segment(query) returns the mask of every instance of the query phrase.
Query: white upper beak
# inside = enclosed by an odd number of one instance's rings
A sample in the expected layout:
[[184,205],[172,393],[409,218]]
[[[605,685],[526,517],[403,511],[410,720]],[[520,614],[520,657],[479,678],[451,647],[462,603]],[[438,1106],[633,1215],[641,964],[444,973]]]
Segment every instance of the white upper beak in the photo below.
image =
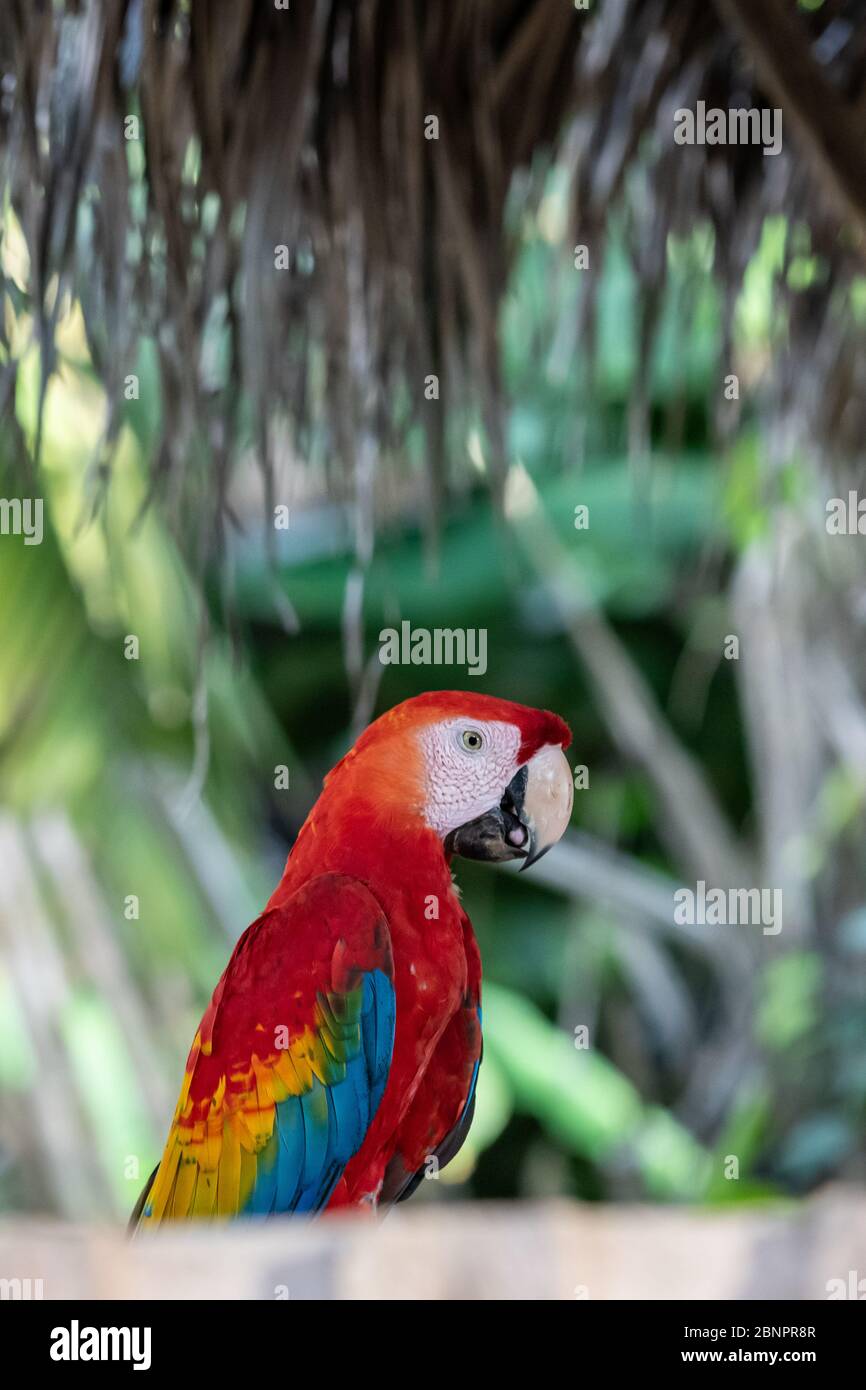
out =
[[561,747],[549,745],[540,750],[527,764],[527,779],[522,818],[530,834],[528,853],[521,866],[523,870],[536,861],[561,838],[570,820],[574,788],[570,766]]

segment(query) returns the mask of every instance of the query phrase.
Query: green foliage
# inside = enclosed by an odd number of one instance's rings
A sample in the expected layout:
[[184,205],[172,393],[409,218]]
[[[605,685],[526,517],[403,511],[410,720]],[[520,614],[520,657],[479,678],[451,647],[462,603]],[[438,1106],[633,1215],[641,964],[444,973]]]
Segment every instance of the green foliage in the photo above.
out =
[[663,1110],[644,1106],[636,1089],[598,1051],[578,1049],[568,1035],[552,1024],[523,997],[500,987],[488,985],[485,992],[485,1040],[494,1058],[511,1085],[516,1106],[535,1116],[557,1145],[602,1167],[608,1162],[632,1161],[651,1195],[684,1200],[697,1198],[704,1188],[707,1158],[685,1129]]

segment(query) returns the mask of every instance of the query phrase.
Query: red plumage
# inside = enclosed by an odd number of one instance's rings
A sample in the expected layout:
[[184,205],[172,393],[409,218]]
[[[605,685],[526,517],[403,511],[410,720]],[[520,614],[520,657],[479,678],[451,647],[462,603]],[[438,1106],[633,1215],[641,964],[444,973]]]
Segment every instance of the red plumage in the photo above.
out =
[[[336,1208],[398,1197],[431,1154],[441,1149],[464,1116],[480,1057],[481,962],[471,924],[458,900],[443,839],[424,819],[425,769],[418,732],[442,720],[499,721],[519,730],[519,764],[547,745],[567,746],[571,734],[559,717],[491,697],[443,691],[418,697],[392,709],[369,727],[331,773],[288,858],[283,876],[263,915],[241,938],[201,1023],[163,1160],[144,1207],[143,1222],[226,1211],[293,1209],[280,1200],[290,1160],[308,1178],[311,1159],[291,1158],[297,1135],[292,1106],[307,1105],[299,1127],[309,1146],[312,1097],[330,1086],[330,1102],[321,1104],[329,1170],[323,1177],[318,1204]],[[357,1124],[357,1101],[343,1080],[353,1057],[366,1047],[367,1076],[372,1077],[372,1023],[376,1008],[367,989],[361,1023],[351,1023],[373,971],[396,1002],[393,1044],[380,1101],[372,1080],[369,1121],[363,1118],[354,1155],[335,1165],[338,1131],[347,1132],[346,1104]],[[288,1055],[274,1050],[273,1030],[287,1028]],[[308,1185],[301,1209],[315,1209],[318,1198]],[[295,1203],[305,1180],[293,1173]]]
[[[348,1166],[330,1205],[353,1203],[377,1188],[395,1157],[409,1174],[415,1172],[457,1124],[481,1050],[481,1031],[476,1019],[481,997],[481,962],[472,926],[455,893],[448,857],[441,841],[422,819],[419,757],[402,736],[426,723],[454,716],[516,724],[522,734],[518,760],[523,764],[544,744],[570,744],[570,729],[557,715],[489,696],[455,692],[430,692],[392,708],[367,728],[350,751],[326,778],[323,792],[300,833],[270,906],[282,902],[311,875],[327,869],[354,876],[366,883],[381,904],[391,930],[397,1000],[397,1021],[393,1059],[383,1102],[363,1146]],[[423,907],[431,894],[438,900],[439,920],[426,920]]]

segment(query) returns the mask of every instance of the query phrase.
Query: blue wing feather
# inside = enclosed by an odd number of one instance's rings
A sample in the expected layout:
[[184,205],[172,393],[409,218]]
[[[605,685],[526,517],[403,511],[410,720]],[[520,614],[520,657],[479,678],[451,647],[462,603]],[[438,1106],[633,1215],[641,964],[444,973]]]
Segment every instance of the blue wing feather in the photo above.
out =
[[[390,933],[381,906],[362,882],[330,872],[307,881],[285,902],[269,908],[242,934],[206,1011],[190,1051],[183,1084],[162,1158],[132,1214],[136,1228],[167,1220],[317,1211],[328,1201],[348,1162],[361,1149],[385,1092],[393,1052],[396,1012]],[[267,1039],[283,1026],[285,1003],[303,998],[291,980],[294,960],[308,989],[311,970],[320,991],[304,1004],[305,1016],[293,1008],[288,1058],[268,1048]]]
[[396,998],[393,983],[378,969],[364,974],[358,1050],[346,1061],[344,1077],[327,1087],[316,1077],[310,1090],[301,1096],[291,1096],[276,1105],[276,1121],[273,1135],[260,1154],[255,1186],[240,1215],[315,1212],[326,1204],[347,1163],[360,1148],[383,1096],[391,1063],[396,1017]]

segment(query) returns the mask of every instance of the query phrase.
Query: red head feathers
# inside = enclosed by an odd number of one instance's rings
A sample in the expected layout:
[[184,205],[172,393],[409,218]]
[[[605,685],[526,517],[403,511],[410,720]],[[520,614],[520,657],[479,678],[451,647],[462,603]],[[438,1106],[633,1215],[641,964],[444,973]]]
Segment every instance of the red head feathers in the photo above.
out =
[[526,762],[542,747],[548,744],[568,748],[573,738],[568,725],[556,714],[485,694],[459,691],[433,691],[411,698],[393,707],[368,726],[356,742],[353,752],[360,753],[364,747],[396,731],[452,718],[464,718],[468,720],[499,722],[516,726],[521,736],[518,757],[520,763]]

